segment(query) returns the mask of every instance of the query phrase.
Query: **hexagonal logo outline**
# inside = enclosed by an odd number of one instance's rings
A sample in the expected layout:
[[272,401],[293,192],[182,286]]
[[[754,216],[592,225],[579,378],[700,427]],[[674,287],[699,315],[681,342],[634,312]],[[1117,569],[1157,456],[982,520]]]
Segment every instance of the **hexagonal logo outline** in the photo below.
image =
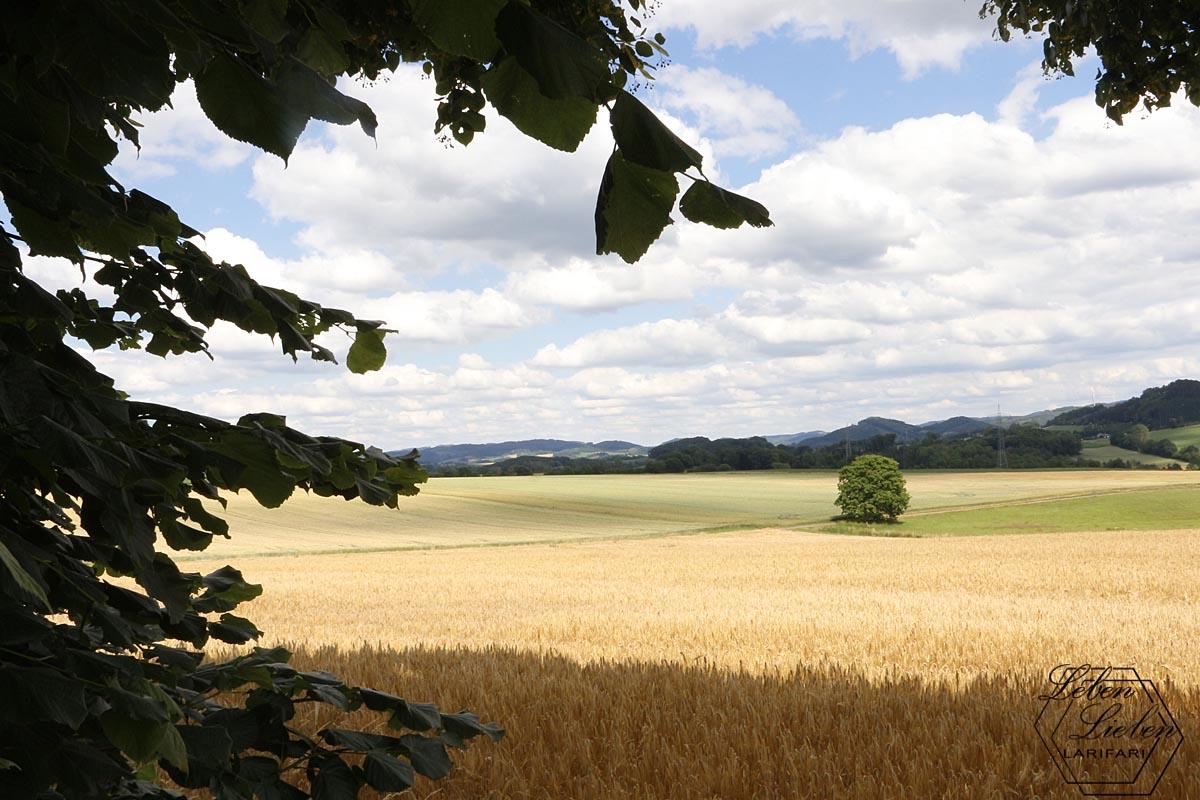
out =
[[[1077,708],[1075,695],[1063,699],[1055,693],[1037,696],[1045,702],[1034,721],[1034,728],[1065,783],[1076,786],[1085,796],[1149,796],[1155,791],[1183,743],[1184,737],[1182,730],[1171,713],[1156,685],[1151,679],[1143,678],[1134,667],[1103,667],[1061,665],[1048,673],[1051,686],[1056,686],[1055,672],[1063,669],[1086,670],[1086,677],[1099,672],[1096,683],[1137,683],[1145,697],[1150,701],[1149,710],[1153,711],[1168,732],[1154,737],[1154,743],[1140,762],[1132,777],[1118,781],[1103,781],[1080,779],[1067,758],[1065,749],[1059,745],[1057,735],[1072,710]],[[1137,788],[1143,772],[1152,762],[1164,736],[1172,738],[1170,753],[1165,758],[1149,787]],[[1048,734],[1044,729],[1053,719],[1057,719]]]

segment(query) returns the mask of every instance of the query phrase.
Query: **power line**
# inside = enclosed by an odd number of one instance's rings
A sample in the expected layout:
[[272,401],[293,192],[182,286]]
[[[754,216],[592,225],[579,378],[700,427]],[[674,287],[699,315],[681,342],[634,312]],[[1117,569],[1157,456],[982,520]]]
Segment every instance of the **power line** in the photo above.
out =
[[996,423],[997,431],[997,450],[996,469],[1008,469],[1008,462],[1006,453],[1005,436],[1005,432],[1000,405],[998,402],[997,407]]

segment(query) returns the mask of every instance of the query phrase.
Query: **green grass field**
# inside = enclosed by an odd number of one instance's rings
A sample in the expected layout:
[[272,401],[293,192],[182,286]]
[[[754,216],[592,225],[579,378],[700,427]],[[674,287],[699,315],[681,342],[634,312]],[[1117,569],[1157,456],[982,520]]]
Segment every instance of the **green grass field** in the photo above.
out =
[[1181,461],[1143,453],[1118,447],[1112,445],[1089,442],[1085,442],[1082,457],[1104,462],[1119,458],[1125,461],[1159,467],[1166,467],[1172,464],[1183,466]]
[[1174,428],[1151,431],[1151,439],[1169,439],[1182,449],[1190,445],[1200,446],[1200,424]]
[[[398,511],[300,494],[277,509],[263,509],[247,496],[233,496],[225,513],[231,524],[232,539],[217,539],[203,557],[442,548],[645,537],[705,531],[819,525],[837,514],[835,472],[772,471],[681,475],[546,476],[432,479],[415,498],[402,498]],[[964,534],[1007,524],[996,509],[1030,501],[1102,495],[1107,492],[1181,487],[1200,488],[1200,472],[1120,471],[911,472],[907,475],[913,511],[986,509],[982,518],[966,516],[964,522],[931,523],[932,518],[912,516],[912,535],[943,535],[961,523]],[[1148,527],[1179,527],[1184,514],[1175,514],[1168,502],[1145,509],[1146,519],[1165,520]],[[1023,510],[1011,525],[1024,525]],[[1049,505],[1030,506],[1044,512]]]
[[938,513],[917,513],[903,517],[899,523],[886,525],[869,525],[838,523],[818,527],[822,532],[915,537],[1094,531],[1136,530],[1174,530],[1200,527],[1200,491],[1194,486],[1123,491],[1076,498],[1046,501],[1027,501],[976,509]]

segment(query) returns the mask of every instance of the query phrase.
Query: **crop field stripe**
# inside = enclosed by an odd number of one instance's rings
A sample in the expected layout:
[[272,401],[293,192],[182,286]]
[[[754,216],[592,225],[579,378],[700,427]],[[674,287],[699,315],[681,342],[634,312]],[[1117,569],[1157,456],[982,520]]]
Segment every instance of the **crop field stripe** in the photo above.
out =
[[1189,486],[1106,493],[1041,502],[1019,502],[944,513],[917,514],[894,525],[866,526],[843,523],[826,524],[817,528],[826,532],[849,534],[916,536],[965,536],[1094,531],[1186,530],[1200,526],[1200,491]]
[[[434,480],[416,497],[403,499],[396,511],[299,493],[278,509],[263,509],[246,496],[229,497],[230,540],[218,539],[205,554],[183,555],[190,560],[311,552],[377,552],[670,536],[710,531],[813,527],[835,516],[836,473],[786,472],[686,475],[560,476]],[[934,511],[948,513],[1034,501],[1046,503],[1068,498],[1173,486],[1200,487],[1200,473],[1155,471],[939,472],[910,472],[908,476],[914,507],[908,518],[915,522]]]
[[[351,556],[361,554],[376,554],[496,548],[516,548],[528,546],[545,546],[604,543],[632,542],[675,537],[701,536],[726,533],[747,532],[777,529],[781,530],[798,531],[806,530],[806,525],[768,527],[761,524],[748,523],[723,525],[703,528],[691,528],[638,534],[610,535],[600,534],[595,536],[530,540],[498,541],[455,544],[426,544],[366,547],[293,550],[278,550],[240,554],[239,559],[279,558],[307,556]],[[200,553],[188,555],[176,554],[172,557],[177,561],[211,561],[212,553]]]

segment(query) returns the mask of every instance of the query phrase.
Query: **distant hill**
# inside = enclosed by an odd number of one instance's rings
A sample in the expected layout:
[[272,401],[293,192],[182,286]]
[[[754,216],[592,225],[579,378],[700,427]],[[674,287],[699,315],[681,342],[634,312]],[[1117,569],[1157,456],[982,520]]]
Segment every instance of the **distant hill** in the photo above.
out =
[[[420,463],[429,468],[448,464],[481,465],[528,456],[538,456],[566,458],[598,458],[612,456],[645,456],[650,449],[634,443],[617,440],[609,440],[595,443],[569,440],[545,439],[534,439],[494,443],[442,445],[420,449]],[[394,451],[400,453],[408,451]]]
[[924,433],[935,433],[945,436],[963,436],[980,432],[992,426],[992,422],[982,419],[963,416],[958,416],[944,420],[925,423],[917,427]]
[[[1012,416],[1005,415],[1000,418],[1001,424],[1005,427],[1020,424],[1034,424],[1042,426],[1049,424],[1052,420],[1066,413],[1076,410],[1078,406],[1065,406],[1057,408],[1039,411],[1024,415]],[[994,424],[994,419],[979,418],[983,421]]]
[[[779,444],[800,444],[816,449],[847,441],[856,442],[880,435],[895,434],[899,443],[917,441],[932,433],[949,437],[974,435],[996,425],[996,418],[957,416],[948,419],[932,421],[916,425],[899,420],[877,417],[868,417],[855,424],[827,433],[814,435],[796,434],[803,437],[788,441],[775,437],[765,437],[770,441]],[[1025,415],[1000,417],[1000,424],[1006,428],[1019,424],[1030,424],[1043,425],[1049,420],[1074,407],[1064,407],[1056,409],[1040,411]]]
[[795,445],[810,439],[825,435],[828,432],[821,430],[817,430],[792,434],[770,435],[763,437],[769,442],[773,444]]
[[1086,406],[1058,415],[1049,423],[1056,425],[1102,425],[1143,424],[1152,429],[1172,428],[1200,422],[1200,380],[1177,380],[1165,386],[1147,389],[1138,397],[1114,404]]
[[[578,466],[567,464],[566,459],[642,458],[652,456],[651,448],[622,440],[592,442],[552,439],[532,439],[491,443],[440,445],[420,450],[422,464],[430,468],[448,465],[487,466],[525,458],[556,459],[552,462],[529,462],[530,466],[557,469]],[[841,444],[846,441],[859,442],[880,435],[894,434],[898,443],[920,441],[931,433],[946,437],[962,437],[981,433],[996,424],[996,418],[959,416],[917,424],[875,416],[866,418],[852,425],[829,432],[819,430],[755,437],[773,445],[804,446],[815,449]],[[1185,419],[1167,418],[1162,424],[1145,422],[1152,428],[1200,421],[1200,381],[1178,381],[1168,387],[1148,390],[1141,398],[1108,406],[1075,407],[1069,406],[1039,411],[1030,414],[1001,416],[1000,423],[1005,428],[1020,424],[1044,425],[1048,423],[1074,425],[1089,423],[1063,421],[1085,412],[1114,412],[1122,406],[1139,402],[1149,396],[1186,384],[1192,387],[1195,412]],[[679,442],[685,447],[693,443],[708,443],[704,437],[668,440],[658,447]],[[1174,403],[1177,395],[1188,393],[1177,389],[1172,390],[1169,404]],[[507,466],[522,467],[527,465],[522,463]]]
[[920,439],[930,431],[918,426],[901,421],[879,417],[868,417],[855,424],[815,437],[804,440],[801,444],[815,449],[841,443],[845,441],[854,442],[885,434],[895,434],[898,442],[906,442]]

